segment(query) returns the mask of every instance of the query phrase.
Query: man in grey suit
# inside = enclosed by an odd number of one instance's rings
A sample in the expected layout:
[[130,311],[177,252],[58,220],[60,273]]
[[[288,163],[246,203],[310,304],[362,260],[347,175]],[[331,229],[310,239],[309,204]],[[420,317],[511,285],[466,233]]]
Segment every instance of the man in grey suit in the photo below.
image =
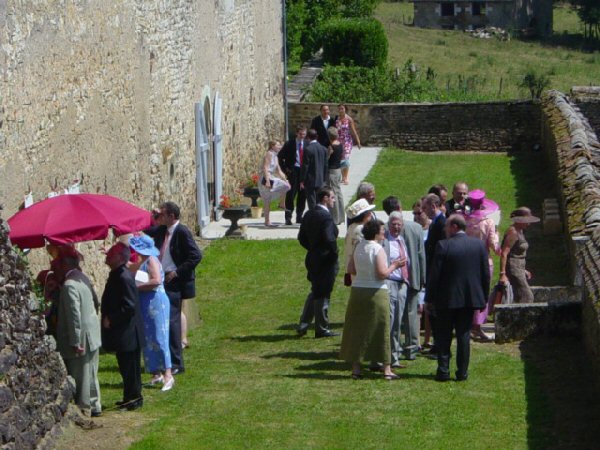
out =
[[[418,352],[419,344],[419,326],[418,303],[419,293],[425,282],[425,257],[422,227],[414,222],[404,221],[401,211],[399,201],[394,197],[389,197],[384,200],[384,208],[389,215],[386,237],[383,244],[390,261],[400,258],[406,258],[406,265],[391,274],[388,283],[390,295],[392,364],[399,367],[399,359],[402,353],[407,360],[414,360]],[[403,326],[405,336],[403,344],[401,344],[401,330]],[[391,199],[393,209],[389,209]]]
[[314,209],[317,204],[317,194],[321,188],[325,185],[328,175],[328,153],[327,148],[320,144],[317,140],[317,133],[314,129],[310,129],[307,134],[309,143],[304,152],[302,165],[300,173],[301,188],[304,189],[309,210]]
[[487,302],[490,281],[488,253],[484,243],[479,239],[465,235],[466,221],[461,214],[453,214],[447,219],[445,227],[448,238],[438,242],[434,253],[432,265],[428,272],[428,277],[425,301],[428,308],[434,308],[436,312],[436,345],[438,349],[438,365],[436,380],[441,382],[450,380],[449,370],[450,350],[453,329],[455,330],[457,341],[457,365],[456,378],[458,382],[467,380],[470,355],[470,332],[474,310],[483,310]]
[[74,249],[67,252],[60,257],[58,273],[59,277],[64,279],[58,306],[57,339],[57,348],[64,360],[68,373],[75,380],[76,386],[75,402],[84,413],[96,417],[101,415],[100,390],[97,375],[98,371],[99,351],[101,344],[100,323],[97,311],[99,303],[89,279],[79,268],[79,256]]

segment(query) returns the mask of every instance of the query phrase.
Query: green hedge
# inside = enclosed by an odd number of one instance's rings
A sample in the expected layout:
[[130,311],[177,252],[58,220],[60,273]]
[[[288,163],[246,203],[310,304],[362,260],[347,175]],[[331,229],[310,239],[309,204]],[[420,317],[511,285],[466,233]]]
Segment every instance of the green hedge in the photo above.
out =
[[336,65],[342,64],[369,67],[383,67],[387,61],[388,44],[384,29],[381,23],[374,19],[367,18],[332,19],[321,26],[320,32],[324,61],[329,64]]

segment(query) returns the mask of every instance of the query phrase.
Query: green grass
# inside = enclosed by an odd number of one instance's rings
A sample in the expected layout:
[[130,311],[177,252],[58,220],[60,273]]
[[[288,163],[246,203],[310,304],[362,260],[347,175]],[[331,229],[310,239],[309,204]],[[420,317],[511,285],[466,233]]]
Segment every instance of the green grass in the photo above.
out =
[[[471,189],[482,188],[488,197],[498,203],[502,212],[502,219],[499,229],[502,234],[510,224],[509,213],[518,206],[529,206],[535,214],[541,217],[543,199],[555,197],[554,182],[551,170],[546,166],[542,153],[521,152],[510,155],[503,153],[486,154],[482,153],[453,153],[443,152],[427,153],[386,149],[380,155],[377,162],[366,179],[375,185],[379,202],[389,195],[395,195],[400,199],[404,209],[410,211],[414,202],[425,194],[432,185],[442,183],[451,191],[454,183],[458,181],[465,181]],[[543,236],[541,226],[535,224],[527,232],[527,238],[530,244],[528,255],[528,263],[534,275],[532,285],[559,285],[568,283],[568,274],[555,262],[561,257],[566,258],[566,250],[563,237]],[[495,268],[497,273],[499,259],[495,257]]]
[[529,93],[517,87],[528,69],[532,68],[540,73],[550,75],[550,88],[568,92],[573,85],[599,84],[600,80],[600,51],[588,52],[582,51],[581,25],[576,13],[570,7],[562,5],[554,6],[554,35],[545,41],[512,39],[508,42],[494,39],[476,39],[461,31],[450,31],[421,29],[405,24],[412,22],[412,3],[391,3],[381,2],[376,11],[376,17],[385,27],[389,43],[389,62],[394,67],[402,67],[407,60],[412,59],[424,72],[428,66],[436,70],[438,87],[455,86],[460,75],[464,78],[476,76],[483,86],[481,90],[491,98],[502,98],[506,99],[527,97]]
[[[523,358],[514,345],[473,344],[470,380],[466,383],[436,383],[433,379],[436,362],[421,357],[400,372],[402,379],[397,382],[386,382],[378,375],[369,374],[361,381],[350,380],[348,365],[336,359],[340,339],[320,340],[295,337],[294,327],[309,287],[303,266],[304,252],[294,240],[264,241],[221,241],[213,242],[207,250],[199,271],[198,296],[204,323],[190,335],[191,347],[185,352],[187,371],[168,394],[146,388],[144,409],[126,416],[139,415],[145,425],[132,431],[136,438],[133,449],[232,448],[303,449],[308,448],[413,448],[428,449],[451,448],[511,449],[544,448],[562,443],[571,423],[559,415],[569,411],[569,402],[562,399],[560,405],[552,404],[553,390],[544,377],[557,373],[553,354],[541,358],[545,365],[542,370],[526,356],[541,347],[548,353],[558,347],[530,346]],[[100,376],[103,399],[106,405],[119,398],[120,388],[114,357],[102,355]],[[332,296],[330,315],[333,328],[341,331],[348,293],[339,280]],[[574,342],[557,350],[564,359],[571,358],[582,346]],[[579,411],[577,423],[587,424],[589,414]]]

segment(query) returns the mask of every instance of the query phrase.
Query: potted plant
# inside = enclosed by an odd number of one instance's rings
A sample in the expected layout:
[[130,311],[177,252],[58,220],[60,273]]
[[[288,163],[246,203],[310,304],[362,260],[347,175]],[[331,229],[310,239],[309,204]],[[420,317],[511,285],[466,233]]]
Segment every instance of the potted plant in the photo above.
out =
[[260,177],[258,173],[254,172],[242,182],[243,196],[247,197],[251,199],[251,207],[258,207],[257,199],[261,196],[258,188],[258,184],[260,180]]
[[239,196],[234,196],[233,198],[227,195],[222,195],[220,198],[219,209],[223,210],[223,217],[231,221],[231,224],[224,236],[237,236],[241,237],[242,235],[238,222],[241,218],[248,217],[251,209],[246,205],[240,204]]

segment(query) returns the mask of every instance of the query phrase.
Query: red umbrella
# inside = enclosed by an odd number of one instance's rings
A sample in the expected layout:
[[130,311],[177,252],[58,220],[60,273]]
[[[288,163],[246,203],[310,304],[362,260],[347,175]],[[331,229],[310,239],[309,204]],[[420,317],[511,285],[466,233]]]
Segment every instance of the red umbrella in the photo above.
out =
[[151,223],[151,216],[149,211],[145,210],[112,196],[95,194],[68,194],[46,199],[18,212],[8,220],[11,230],[9,235],[13,244],[23,248],[36,248],[45,246],[47,242],[58,245],[91,240],[103,239],[107,237],[109,227],[118,235],[138,231],[148,228]]

